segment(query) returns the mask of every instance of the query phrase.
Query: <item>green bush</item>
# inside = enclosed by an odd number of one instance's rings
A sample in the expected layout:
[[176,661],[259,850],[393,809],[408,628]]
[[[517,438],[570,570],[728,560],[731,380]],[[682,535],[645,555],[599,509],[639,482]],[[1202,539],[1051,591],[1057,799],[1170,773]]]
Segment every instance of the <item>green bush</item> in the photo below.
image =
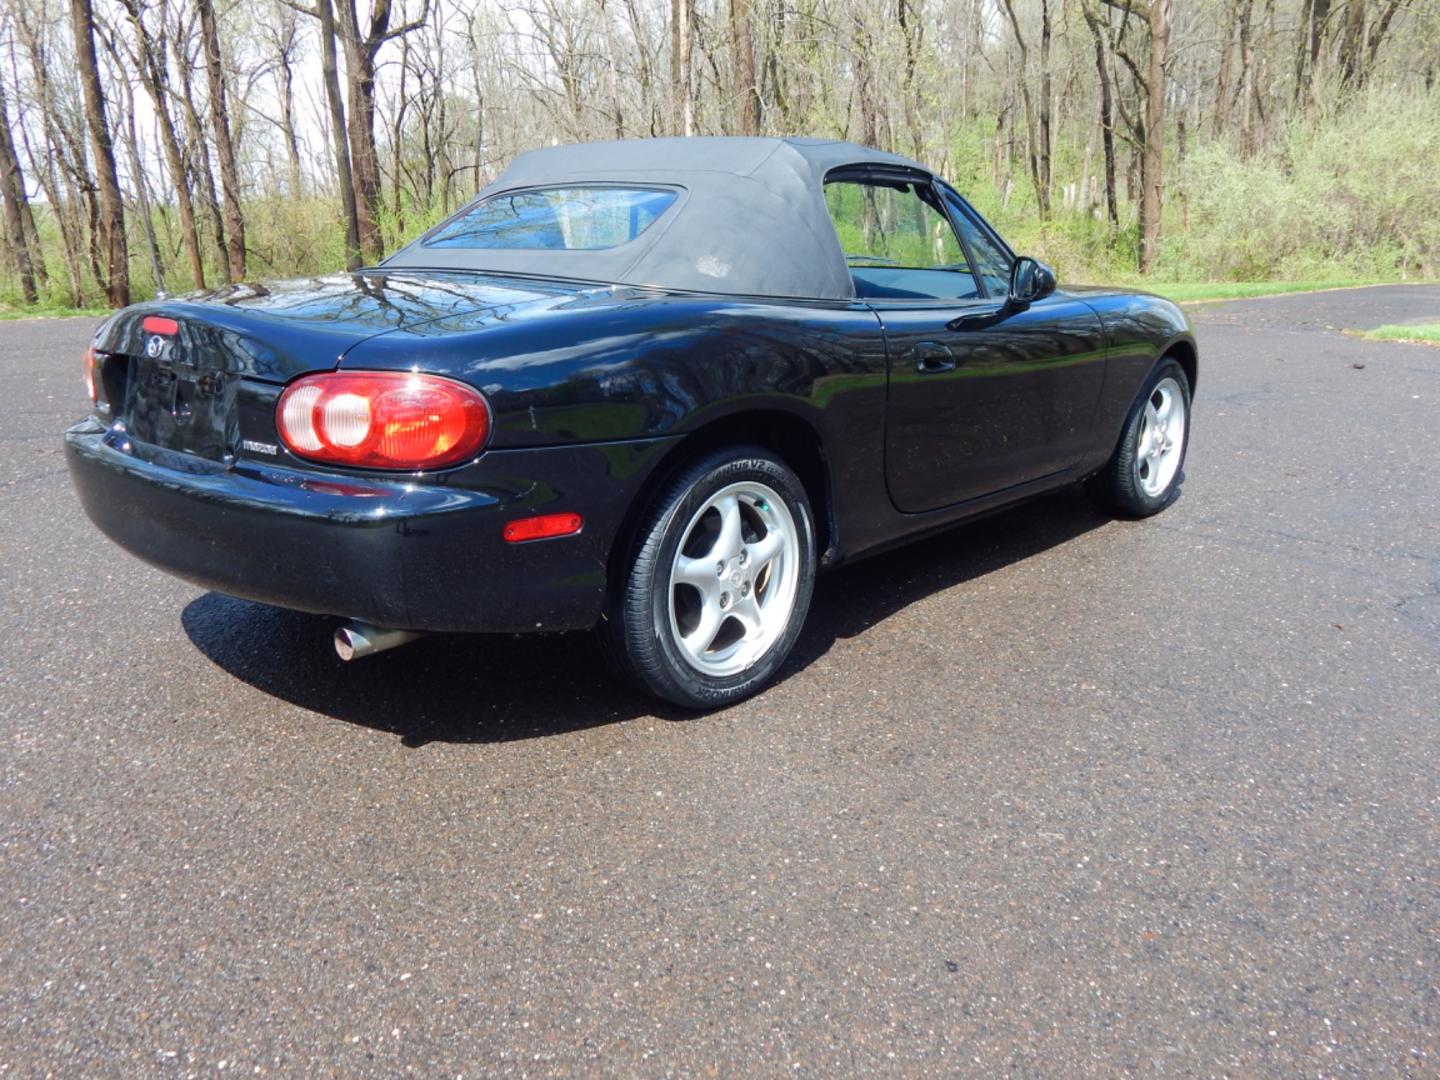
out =
[[1431,277],[1440,274],[1440,110],[1440,90],[1420,97],[1379,90],[1367,95],[1338,116],[1316,125],[1293,121],[1278,144],[1247,160],[1226,143],[1211,143],[1193,150],[1177,169],[1178,188],[1188,196],[1190,215],[1188,230],[1176,219],[1177,190],[1172,189],[1160,274],[1170,279],[1252,280],[1414,276]]

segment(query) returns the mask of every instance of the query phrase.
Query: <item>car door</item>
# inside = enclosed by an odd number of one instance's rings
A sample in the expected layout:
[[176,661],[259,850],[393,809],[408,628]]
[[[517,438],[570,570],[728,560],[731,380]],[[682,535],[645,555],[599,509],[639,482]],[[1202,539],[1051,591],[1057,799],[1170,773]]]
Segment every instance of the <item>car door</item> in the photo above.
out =
[[959,197],[924,178],[890,177],[872,172],[832,174],[825,192],[859,296],[875,310],[884,326],[889,362],[884,474],[893,503],[902,511],[924,513],[1065,472],[1086,451],[1104,376],[1104,344],[1100,319],[1085,303],[1057,292],[1021,311],[1007,306],[1010,253]]

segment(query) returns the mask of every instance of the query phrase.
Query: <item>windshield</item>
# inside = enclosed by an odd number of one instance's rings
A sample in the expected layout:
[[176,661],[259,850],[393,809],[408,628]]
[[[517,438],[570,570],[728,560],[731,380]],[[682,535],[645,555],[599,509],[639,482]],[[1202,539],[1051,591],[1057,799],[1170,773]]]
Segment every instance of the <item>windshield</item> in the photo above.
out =
[[677,192],[668,189],[606,186],[571,186],[508,192],[492,196],[467,209],[421,243],[426,248],[576,250],[601,250],[622,245],[637,238],[676,200]]

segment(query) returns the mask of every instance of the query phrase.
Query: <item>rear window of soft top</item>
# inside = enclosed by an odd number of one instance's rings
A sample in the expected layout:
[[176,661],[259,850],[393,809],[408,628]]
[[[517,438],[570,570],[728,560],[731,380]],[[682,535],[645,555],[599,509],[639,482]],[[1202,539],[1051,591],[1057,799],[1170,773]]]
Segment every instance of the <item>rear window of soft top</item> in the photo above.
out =
[[584,185],[520,190],[496,194],[470,207],[423,241],[423,247],[501,250],[602,250],[626,244],[641,235],[676,201],[677,193],[670,189],[600,185]]

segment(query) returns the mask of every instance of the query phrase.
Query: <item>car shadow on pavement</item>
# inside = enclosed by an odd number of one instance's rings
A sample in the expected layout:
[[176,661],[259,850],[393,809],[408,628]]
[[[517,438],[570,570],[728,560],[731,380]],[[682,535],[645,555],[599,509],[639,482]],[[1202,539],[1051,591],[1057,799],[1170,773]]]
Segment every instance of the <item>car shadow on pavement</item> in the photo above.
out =
[[1097,509],[1079,487],[1072,487],[937,533],[926,538],[863,559],[819,578],[806,627],[780,674],[781,680],[804,668],[825,654],[836,641],[855,637],[917,601],[1004,568],[1061,545],[1114,520]]
[[[184,630],[198,650],[226,672],[268,694],[313,712],[399,736],[405,745],[418,747],[430,742],[487,743],[561,734],[648,715],[681,721],[695,714],[663,705],[621,684],[611,675],[592,636],[585,632],[547,635],[434,635],[359,662],[341,662],[330,641],[337,621],[208,593],[190,603],[181,615]],[[854,637],[914,602],[1058,546],[1109,521],[1077,490],[1067,490],[857,563],[820,577],[806,628],[779,677],[790,678],[825,654],[836,640]]]

